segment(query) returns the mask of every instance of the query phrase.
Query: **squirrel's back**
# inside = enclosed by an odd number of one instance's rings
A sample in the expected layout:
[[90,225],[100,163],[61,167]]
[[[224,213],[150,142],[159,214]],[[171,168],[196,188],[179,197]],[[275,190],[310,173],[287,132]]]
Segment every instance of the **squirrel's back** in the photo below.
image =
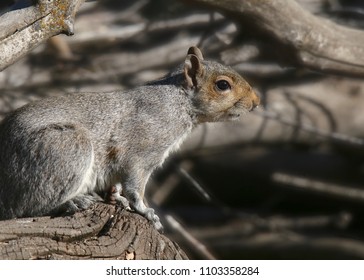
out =
[[[113,168],[118,165],[117,169],[128,169],[127,165],[138,165],[141,169],[146,168],[144,161],[151,166],[159,165],[172,149],[174,145],[179,145],[180,139],[185,137],[193,126],[189,108],[189,101],[175,85],[148,85],[124,92],[120,91],[101,93],[80,93],[59,97],[52,97],[28,104],[10,114],[0,123],[0,218],[8,218],[46,214],[59,203],[71,198],[71,196],[62,194],[54,189],[67,189],[66,184],[85,185],[72,191],[72,195],[90,189],[103,190],[116,179]],[[70,178],[75,176],[77,170],[85,174],[89,172],[87,182],[83,184],[82,179],[74,181]],[[51,198],[58,196],[58,200],[53,202]],[[42,201],[48,201],[45,206]]]
[[89,208],[91,203],[101,198],[97,194],[108,193],[125,207],[129,206],[153,222],[157,229],[161,228],[158,216],[154,214],[154,210],[145,206],[143,201],[145,186],[154,169],[161,165],[170,152],[176,149],[191,131],[194,126],[200,123],[233,120],[250,111],[258,105],[260,99],[245,80],[232,69],[215,62],[205,61],[200,50],[195,47],[191,47],[183,64],[164,78],[131,90],[100,93],[81,93],[60,97],[54,97],[31,103],[15,111],[4,119],[0,125],[0,215],[1,219],[65,212],[72,213],[77,210]]

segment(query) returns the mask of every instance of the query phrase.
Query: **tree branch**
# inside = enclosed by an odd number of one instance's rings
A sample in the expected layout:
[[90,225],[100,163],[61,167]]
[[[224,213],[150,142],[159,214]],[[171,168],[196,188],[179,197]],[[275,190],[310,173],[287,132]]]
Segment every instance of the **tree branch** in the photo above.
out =
[[49,0],[39,0],[36,6],[32,6],[24,9],[9,12],[0,17],[0,66],[0,71],[12,64],[31,50],[52,36],[62,33],[69,35],[74,33],[73,27],[75,15],[81,4],[86,0]]
[[245,30],[253,30],[253,35],[258,36],[263,35],[265,39],[269,38],[273,43],[278,44],[270,49],[275,50],[280,56],[284,56],[285,63],[293,64],[297,66],[303,66],[313,70],[328,73],[333,73],[351,76],[364,76],[364,32],[355,29],[347,28],[325,19],[315,16],[300,6],[297,2],[293,1],[278,0],[274,1],[266,0],[257,1],[253,0],[226,0],[222,1],[204,0],[185,0],[183,1],[195,4],[199,4],[217,9],[231,17],[234,17],[241,23]]

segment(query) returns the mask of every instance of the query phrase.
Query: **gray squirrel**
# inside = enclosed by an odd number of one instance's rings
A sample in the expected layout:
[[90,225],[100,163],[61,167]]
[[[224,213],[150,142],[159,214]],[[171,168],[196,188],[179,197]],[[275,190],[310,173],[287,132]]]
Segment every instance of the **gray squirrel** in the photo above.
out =
[[143,202],[145,187],[150,176],[155,169],[162,164],[169,154],[177,149],[193,128],[200,123],[232,120],[253,109],[259,104],[259,98],[248,83],[234,70],[216,62],[204,60],[201,51],[196,47],[191,47],[184,62],[164,78],[131,90],[96,93],[78,93],[65,96],[53,97],[30,103],[16,110],[5,118],[0,125],[0,219],[10,219],[18,217],[31,217],[65,212],[72,213],[87,208],[94,202],[101,199],[99,194],[107,193],[125,207],[130,207],[151,221],[158,230],[162,228],[161,222],[152,208],[148,208]]

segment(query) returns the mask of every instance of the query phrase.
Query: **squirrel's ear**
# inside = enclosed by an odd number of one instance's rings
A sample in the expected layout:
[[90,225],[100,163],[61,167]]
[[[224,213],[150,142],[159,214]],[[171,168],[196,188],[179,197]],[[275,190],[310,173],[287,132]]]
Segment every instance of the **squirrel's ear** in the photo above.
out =
[[201,50],[197,47],[195,46],[191,46],[193,47],[190,47],[187,53],[187,55],[192,54],[196,55],[200,60],[204,60]]
[[197,87],[197,78],[202,76],[204,71],[204,70],[199,57],[194,54],[188,54],[185,60],[184,69],[184,73],[187,84],[187,87],[190,88]]

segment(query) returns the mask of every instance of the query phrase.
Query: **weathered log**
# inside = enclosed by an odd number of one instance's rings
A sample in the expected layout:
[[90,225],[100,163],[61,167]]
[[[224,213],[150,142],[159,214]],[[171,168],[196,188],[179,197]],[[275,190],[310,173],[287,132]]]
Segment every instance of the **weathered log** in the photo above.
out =
[[139,215],[108,204],[98,203],[89,209],[76,213],[72,216],[56,217],[52,218],[48,216],[42,217],[25,218],[12,220],[0,221],[0,259],[187,259],[186,255],[176,244],[160,233],[144,218]]

